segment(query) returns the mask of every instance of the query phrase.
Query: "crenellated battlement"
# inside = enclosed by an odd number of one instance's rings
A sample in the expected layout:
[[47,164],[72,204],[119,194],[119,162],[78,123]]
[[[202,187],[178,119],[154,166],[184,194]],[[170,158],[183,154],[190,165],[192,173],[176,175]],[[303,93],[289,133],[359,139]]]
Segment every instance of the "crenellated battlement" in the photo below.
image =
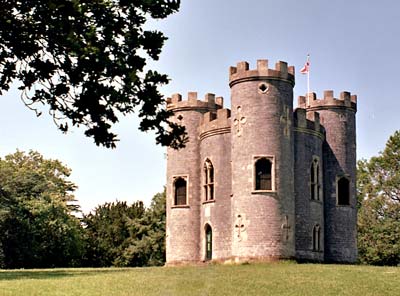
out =
[[357,112],[357,95],[351,95],[351,93],[346,91],[341,92],[339,98],[335,98],[333,90],[326,90],[322,99],[317,99],[316,93],[309,93],[305,96],[299,96],[298,100],[298,104],[299,108],[303,108],[308,110],[319,109],[346,108],[352,109]]
[[219,109],[223,108],[223,97],[215,97],[215,95],[211,93],[206,94],[203,100],[199,100],[198,97],[197,92],[188,92],[186,100],[182,100],[182,95],[178,93],[173,95],[167,99],[167,109],[175,111],[190,110],[194,109],[198,111],[208,112],[209,111],[215,111]]
[[314,134],[322,138],[324,135],[325,130],[321,124],[320,119],[320,115],[318,112],[310,111],[307,112],[307,110],[303,108],[297,108],[294,113],[294,125],[295,131],[308,133],[310,134]]
[[201,140],[207,137],[218,134],[229,133],[231,126],[231,113],[230,109],[218,109],[217,112],[208,112],[204,114],[199,129],[200,138]]
[[295,71],[294,66],[288,66],[287,62],[279,61],[277,62],[274,69],[270,69],[268,66],[268,60],[257,60],[257,68],[252,70],[249,69],[249,63],[244,61],[237,63],[237,67],[229,67],[229,82],[230,88],[237,83],[245,81],[254,80],[266,79],[275,80],[281,80],[286,81],[294,85],[295,83]]
[[267,60],[258,60],[253,69],[244,61],[229,69],[230,106],[223,108],[223,98],[209,93],[199,99],[196,91],[185,94],[175,94],[166,100],[166,108],[173,114],[172,121],[185,127],[188,141],[183,149],[167,149],[166,214],[166,264],[231,261],[296,259],[303,261],[352,263],[357,261],[356,139],[356,120],[357,96],[345,91],[335,95],[331,89],[324,92],[320,100],[314,92],[300,97],[298,107],[293,112],[293,87],[295,83],[295,68],[282,61],[269,65]]

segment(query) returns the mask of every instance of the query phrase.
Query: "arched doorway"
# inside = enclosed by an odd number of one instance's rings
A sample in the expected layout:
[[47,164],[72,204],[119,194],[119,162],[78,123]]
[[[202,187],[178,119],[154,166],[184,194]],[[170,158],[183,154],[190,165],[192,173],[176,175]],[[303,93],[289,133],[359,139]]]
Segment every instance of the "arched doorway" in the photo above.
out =
[[212,229],[210,225],[208,223],[205,228],[205,232],[206,244],[205,246],[206,250],[206,260],[211,260],[212,258]]

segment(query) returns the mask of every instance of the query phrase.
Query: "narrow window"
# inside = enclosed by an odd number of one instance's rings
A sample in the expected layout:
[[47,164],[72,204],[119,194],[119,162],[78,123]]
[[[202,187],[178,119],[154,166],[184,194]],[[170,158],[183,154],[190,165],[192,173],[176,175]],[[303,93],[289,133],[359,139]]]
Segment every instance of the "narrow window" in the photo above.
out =
[[214,171],[213,166],[210,160],[207,159],[204,164],[204,193],[205,199],[206,201],[215,199],[214,198]]
[[321,183],[320,185],[319,167],[319,163],[317,159],[314,159],[311,166],[310,171],[310,189],[311,199],[314,200],[320,200],[320,191]]
[[174,205],[186,205],[187,203],[187,184],[186,180],[182,177],[177,177],[174,183]]
[[256,161],[255,166],[255,190],[272,190],[272,163],[270,159],[266,158],[260,158]]
[[313,229],[313,236],[312,241],[313,247],[313,251],[319,251],[321,250],[320,237],[321,239],[320,227],[319,225],[315,225]]
[[310,176],[310,183],[311,199],[314,200],[316,199],[315,192],[316,179],[315,176],[315,163],[314,160],[311,167]]
[[212,258],[212,229],[210,225],[208,223],[205,228],[205,232],[206,244],[205,249],[206,247],[206,260],[211,260]]
[[350,184],[349,180],[345,177],[342,177],[337,181],[337,185],[338,205],[350,205]]

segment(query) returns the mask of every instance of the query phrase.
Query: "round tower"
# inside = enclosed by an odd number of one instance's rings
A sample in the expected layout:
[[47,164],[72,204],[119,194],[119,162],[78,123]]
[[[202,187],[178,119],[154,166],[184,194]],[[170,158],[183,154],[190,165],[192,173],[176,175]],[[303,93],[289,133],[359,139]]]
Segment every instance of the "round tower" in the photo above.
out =
[[231,148],[232,162],[232,221],[233,234],[232,255],[239,259],[266,259],[289,258],[295,256],[294,231],[295,225],[294,214],[295,210],[293,172],[294,161],[293,150],[293,133],[292,129],[293,115],[293,101],[294,67],[288,67],[286,62],[277,62],[274,69],[268,69],[268,60],[258,60],[256,70],[249,70],[248,62],[239,62],[236,67],[230,67],[230,79],[232,114]]
[[[204,114],[204,118],[199,130],[200,136],[200,158],[202,162],[202,189],[201,224],[201,242],[200,247],[203,260],[216,260],[220,261],[231,257],[231,232],[232,228],[231,221],[231,153],[231,121],[229,109],[218,109],[216,113],[211,112]],[[211,229],[211,235],[207,237],[207,229]],[[222,107],[222,97],[215,100],[221,102]]]
[[326,139],[323,146],[324,172],[324,205],[325,227],[325,260],[333,262],[355,262],[357,258],[357,210],[356,187],[356,123],[355,116],[357,109],[357,97],[347,92],[341,92],[339,99],[334,98],[333,91],[329,90],[324,92],[324,98],[317,101],[315,93],[308,94],[306,102],[304,102],[307,113],[316,111],[320,114],[321,124],[325,127],[326,133]]
[[[294,168],[295,182],[296,224],[296,260],[324,261],[324,211],[323,188],[323,145],[325,137],[325,132],[320,123],[320,117],[318,112],[307,112],[305,108],[297,108],[294,113],[294,143],[295,163]],[[305,101],[305,97],[299,97],[299,103],[300,107]]]
[[199,133],[198,129],[204,113],[216,110],[218,106],[215,102],[215,96],[212,94],[206,94],[204,101],[197,100],[197,92],[189,92],[187,100],[182,100],[181,94],[176,94],[167,100],[167,109],[174,112],[173,121],[185,126],[188,137],[188,141],[185,148],[177,150],[168,147],[167,155],[166,220],[166,260],[167,264],[181,263],[186,262],[197,262],[201,260],[200,255],[200,208],[201,202],[200,173],[201,167],[200,162]]

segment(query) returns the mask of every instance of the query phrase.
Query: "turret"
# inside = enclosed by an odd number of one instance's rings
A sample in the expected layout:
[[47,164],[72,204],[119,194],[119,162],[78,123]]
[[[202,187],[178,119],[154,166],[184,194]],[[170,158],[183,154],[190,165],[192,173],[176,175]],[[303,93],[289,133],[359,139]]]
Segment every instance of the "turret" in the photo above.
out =
[[323,179],[323,143],[325,138],[324,129],[320,121],[320,116],[318,112],[314,111],[307,112],[306,109],[296,108],[294,115],[294,133],[295,159],[294,172],[296,212],[296,257],[298,260],[315,261],[324,261],[324,220]]
[[167,109],[174,112],[173,121],[185,126],[189,141],[186,144],[185,148],[178,150],[168,148],[167,173],[167,222],[166,237],[167,251],[166,258],[167,264],[179,262],[193,262],[200,261],[200,201],[201,190],[199,181],[200,177],[200,147],[198,127],[203,118],[203,114],[207,112],[214,112],[222,107],[222,100],[211,93],[206,95],[204,100],[197,100],[197,92],[189,92],[187,100],[182,100],[181,94],[175,94],[170,98],[167,99]]
[[248,62],[239,62],[236,67],[230,67],[230,78],[232,113],[231,117],[232,125],[231,137],[232,175],[232,204],[233,238],[232,255],[239,259],[263,258],[267,259],[276,258],[289,258],[294,256],[294,198],[293,175],[293,133],[292,129],[293,115],[293,105],[294,67],[288,67],[286,62],[277,62],[274,69],[269,69],[267,60],[258,60],[256,69],[250,71]]
[[201,231],[201,255],[203,260],[215,260],[222,261],[231,257],[231,195],[232,191],[231,184],[231,134],[231,118],[229,109],[218,109],[217,112],[209,112],[204,114],[203,120],[199,128],[200,140],[200,154],[202,173],[202,178],[198,181],[202,182]]
[[305,108],[308,113],[317,111],[320,115],[321,123],[325,128],[326,132],[326,139],[323,146],[324,170],[324,205],[325,227],[325,260],[336,262],[355,262],[357,258],[356,221],[357,223],[356,192],[356,127],[355,114],[357,110],[357,97],[347,92],[341,92],[339,98],[334,98],[333,91],[329,90],[324,92],[324,99],[317,99],[315,93],[310,93],[305,97],[299,97],[299,108]]

